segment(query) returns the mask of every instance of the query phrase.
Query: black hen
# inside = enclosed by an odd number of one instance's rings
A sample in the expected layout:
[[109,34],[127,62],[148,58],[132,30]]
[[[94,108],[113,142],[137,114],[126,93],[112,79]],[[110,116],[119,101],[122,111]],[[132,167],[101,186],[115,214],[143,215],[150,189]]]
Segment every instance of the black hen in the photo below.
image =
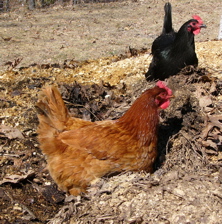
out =
[[154,40],[151,51],[153,56],[148,72],[145,74],[147,81],[158,79],[163,80],[169,77],[169,76],[177,74],[181,69],[188,65],[198,66],[198,59],[196,55],[195,50],[194,35],[198,34],[201,28],[205,28],[206,27],[203,23],[200,17],[196,15],[190,20],[183,24],[177,33],[172,29],[171,3],[166,3],[164,7],[165,11],[164,23],[163,26],[162,34]]

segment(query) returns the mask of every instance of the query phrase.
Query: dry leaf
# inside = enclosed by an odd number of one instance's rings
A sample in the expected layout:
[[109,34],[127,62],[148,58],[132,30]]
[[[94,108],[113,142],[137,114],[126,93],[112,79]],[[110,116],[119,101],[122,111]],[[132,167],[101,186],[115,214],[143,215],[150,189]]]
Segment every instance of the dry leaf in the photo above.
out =
[[7,175],[2,179],[4,180],[0,181],[0,185],[4,184],[5,183],[16,183],[20,182],[20,181],[25,179],[33,175],[34,173],[34,171],[30,170],[25,174],[23,175],[13,174],[15,175]]
[[24,137],[20,130],[19,130],[16,128],[11,127],[3,125],[0,125],[0,137],[4,136],[10,139],[16,139],[14,138],[24,139]]
[[208,116],[209,123],[206,126],[203,130],[202,133],[201,137],[204,139],[205,138],[206,138],[209,132],[213,127],[218,127],[222,132],[222,115],[210,115],[212,116]]
[[212,104],[212,101],[210,96],[201,96],[199,99],[199,104],[201,108],[204,108]]

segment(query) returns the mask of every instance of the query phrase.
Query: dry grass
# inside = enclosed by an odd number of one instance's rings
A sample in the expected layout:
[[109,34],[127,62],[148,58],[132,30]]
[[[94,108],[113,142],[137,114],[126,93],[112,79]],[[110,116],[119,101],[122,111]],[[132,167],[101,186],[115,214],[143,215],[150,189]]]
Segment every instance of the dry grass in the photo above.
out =
[[[125,52],[129,46],[139,49],[145,47],[149,49],[154,38],[161,32],[163,20],[163,9],[164,1],[125,1],[121,3],[112,3],[88,4],[80,6],[62,8],[61,6],[55,6],[54,8],[31,11],[22,10],[14,12],[0,14],[1,24],[0,37],[5,39],[0,42],[1,51],[0,60],[0,66],[9,61],[13,61],[17,58],[24,58],[19,66],[26,66],[35,63],[61,63],[67,59],[71,59],[82,60],[99,58],[106,56],[118,55]],[[171,1],[173,5],[173,23],[176,30],[194,14],[200,15],[209,28],[202,31],[196,38],[197,41],[215,40],[218,36],[221,8],[221,1],[205,1],[195,0],[193,1]]]

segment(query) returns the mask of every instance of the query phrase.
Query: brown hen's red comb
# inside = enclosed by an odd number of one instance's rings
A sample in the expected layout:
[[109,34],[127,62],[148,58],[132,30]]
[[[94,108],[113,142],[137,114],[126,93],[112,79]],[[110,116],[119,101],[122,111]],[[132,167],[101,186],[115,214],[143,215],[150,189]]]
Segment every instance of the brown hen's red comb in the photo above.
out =
[[173,95],[172,94],[172,90],[166,86],[166,85],[163,81],[159,81],[156,83],[156,87],[157,86],[160,88],[162,88],[166,90],[169,96]]

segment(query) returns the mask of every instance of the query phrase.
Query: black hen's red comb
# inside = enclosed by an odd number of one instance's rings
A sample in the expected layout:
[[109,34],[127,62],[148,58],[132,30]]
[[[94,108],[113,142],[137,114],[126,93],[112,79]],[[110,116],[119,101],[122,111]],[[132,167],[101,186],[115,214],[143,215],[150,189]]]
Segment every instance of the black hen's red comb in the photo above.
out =
[[203,20],[197,15],[193,15],[192,18],[198,21],[198,23],[203,24]]

